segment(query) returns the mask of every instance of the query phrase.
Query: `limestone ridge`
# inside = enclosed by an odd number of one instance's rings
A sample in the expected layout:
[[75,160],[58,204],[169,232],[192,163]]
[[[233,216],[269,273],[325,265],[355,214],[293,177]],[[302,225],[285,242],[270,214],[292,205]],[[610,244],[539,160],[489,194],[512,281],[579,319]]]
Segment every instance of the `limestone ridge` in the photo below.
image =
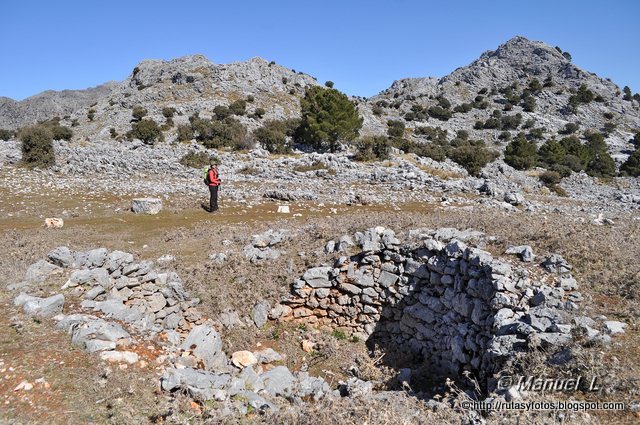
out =
[[109,94],[118,87],[118,82],[108,82],[101,85],[83,90],[66,90],[58,91],[48,90],[20,101],[15,100],[5,97],[0,97],[0,128],[17,128],[57,116],[63,117],[83,108],[87,108],[100,98]]
[[[475,121],[486,121],[496,109],[507,115],[522,114],[522,123],[533,120],[534,126],[545,130],[545,138],[552,137],[568,123],[579,123],[580,131],[591,130],[601,131],[606,124],[615,124],[606,141],[615,159],[623,160],[633,148],[629,141],[640,126],[640,106],[637,100],[624,100],[622,90],[612,82],[577,67],[558,50],[544,43],[517,36],[492,51],[485,52],[478,59],[442,78],[409,78],[397,80],[387,89],[370,99],[354,98],[365,123],[360,134],[387,134],[387,120],[403,120],[407,128],[405,137],[419,142],[427,140],[415,134],[416,127],[427,125],[449,131],[448,138],[453,139],[457,130],[468,130],[470,138],[485,140],[490,147],[502,151],[499,129],[474,129]],[[148,110],[148,117],[161,124],[166,120],[161,111],[166,107],[175,108],[174,125],[185,124],[194,112],[208,118],[215,107],[252,96],[255,100],[247,106],[247,115],[239,118],[249,131],[256,129],[266,120],[299,117],[299,102],[307,87],[319,84],[313,77],[259,58],[227,64],[214,64],[202,55],[193,55],[171,60],[143,60],[124,81],[79,91],[45,92],[20,102],[0,97],[0,128],[14,128],[59,115],[65,125],[74,125],[75,140],[110,141],[111,128],[121,135],[131,129],[132,107],[141,106]],[[451,110],[460,105],[473,103],[480,95],[487,104],[484,108],[475,107],[465,112],[454,112],[451,118],[445,121],[432,117],[422,120],[404,119],[416,107],[427,109],[438,104],[438,97],[446,98],[451,104]],[[521,101],[514,102],[510,110],[504,110],[507,98],[500,90],[517,83],[516,95],[520,95],[534,79],[545,86],[531,94],[535,101],[535,110],[526,112]],[[580,106],[576,112],[568,108],[570,96],[583,84],[599,99]],[[165,131],[165,140],[174,140],[177,133],[175,127]],[[262,119],[248,117],[259,107],[266,113]],[[387,105],[380,110],[381,102]],[[512,132],[524,131],[522,127]]]

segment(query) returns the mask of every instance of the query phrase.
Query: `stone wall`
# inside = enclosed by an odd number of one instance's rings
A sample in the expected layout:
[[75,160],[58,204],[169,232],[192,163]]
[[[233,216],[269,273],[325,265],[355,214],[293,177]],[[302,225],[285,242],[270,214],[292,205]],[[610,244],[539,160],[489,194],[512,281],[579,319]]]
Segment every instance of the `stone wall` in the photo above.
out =
[[[490,253],[468,245],[461,240],[479,237],[478,232],[460,232],[453,229],[409,232],[406,242],[400,241],[392,230],[378,227],[354,235],[361,252],[351,256],[341,255],[333,265],[308,269],[293,285],[291,297],[281,303],[287,306],[273,310],[279,320],[293,320],[338,328],[377,343],[386,349],[407,352],[428,363],[433,371],[456,376],[467,370],[485,383],[514,352],[543,345],[560,345],[571,340],[570,312],[577,310],[581,295],[574,292],[577,284],[570,274],[570,266],[559,256],[551,256],[541,265],[523,262],[533,260],[530,247],[522,247],[521,260],[496,259]],[[341,244],[329,244],[334,249]]]

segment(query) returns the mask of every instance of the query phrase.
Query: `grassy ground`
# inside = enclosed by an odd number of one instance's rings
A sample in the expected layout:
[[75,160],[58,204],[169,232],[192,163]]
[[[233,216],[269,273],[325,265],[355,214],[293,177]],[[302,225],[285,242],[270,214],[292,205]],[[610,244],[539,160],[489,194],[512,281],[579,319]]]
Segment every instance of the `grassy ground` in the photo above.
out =
[[[380,224],[398,231],[421,227],[442,227],[473,228],[498,237],[486,249],[499,255],[508,244],[530,244],[536,253],[559,252],[572,264],[590,315],[602,314],[631,324],[626,335],[616,339],[611,349],[576,347],[575,371],[602,374],[607,384],[605,392],[582,396],[617,401],[637,401],[640,343],[637,325],[640,302],[640,264],[635,259],[640,250],[639,221],[621,217],[614,226],[598,226],[559,214],[535,215],[509,214],[496,210],[443,209],[436,205],[419,205],[339,207],[336,215],[327,208],[309,204],[292,205],[292,212],[301,216],[275,214],[276,204],[267,203],[251,208],[228,204],[216,215],[208,215],[194,202],[179,200],[169,203],[170,208],[157,216],[135,216],[125,211],[127,199],[105,199],[105,208],[67,219],[63,229],[43,230],[41,218],[0,218],[0,243],[5,248],[0,257],[0,283],[19,281],[27,266],[58,245],[66,245],[74,249],[88,249],[102,246],[132,252],[141,259],[154,259],[166,253],[176,256],[176,267],[188,290],[202,299],[201,312],[212,317],[229,308],[246,317],[256,301],[264,298],[274,303],[289,292],[289,284],[307,268],[331,260],[321,250],[327,240]],[[0,299],[0,369],[0,417],[0,422],[73,423],[185,423],[203,420],[216,424],[216,418],[207,418],[207,406],[192,406],[185,398],[169,399],[157,389],[159,372],[152,361],[146,368],[108,369],[94,357],[71,347],[67,336],[53,331],[50,323],[30,320],[11,305],[11,295],[2,289]],[[286,356],[284,363],[295,370],[305,367],[334,384],[345,377],[349,366],[357,364],[368,378],[382,379],[393,372],[371,361],[363,341],[350,341],[326,329],[271,324],[259,331],[252,327],[236,327],[225,334],[225,351],[272,347]],[[431,413],[419,400],[399,392],[392,401],[344,401],[281,412],[279,418],[255,416],[246,420],[269,423],[430,423],[460,421],[450,409]],[[290,229],[295,237],[282,244],[283,256],[262,266],[249,263],[240,252],[252,235],[271,228]],[[637,423],[638,418],[631,413],[591,412],[591,422]],[[523,372],[552,371],[539,355],[513,366]],[[32,382],[43,376],[50,388],[38,384],[30,392],[12,391],[23,379]],[[208,254],[227,251],[230,260],[220,267],[208,260]],[[522,423],[545,423],[547,415],[521,414]],[[491,416],[491,422],[513,423],[517,414]],[[317,343],[314,353],[303,352],[300,345],[304,339]],[[67,208],[74,208],[73,199],[64,201]]]

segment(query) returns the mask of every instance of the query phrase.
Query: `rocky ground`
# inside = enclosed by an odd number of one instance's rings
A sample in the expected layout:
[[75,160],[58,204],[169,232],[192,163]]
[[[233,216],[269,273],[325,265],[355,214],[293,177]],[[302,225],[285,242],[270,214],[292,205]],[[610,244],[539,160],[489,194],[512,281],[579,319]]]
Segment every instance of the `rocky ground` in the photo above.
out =
[[[1,419],[8,422],[119,423],[263,422],[270,423],[511,423],[519,418],[530,423],[634,423],[637,419],[637,358],[639,346],[637,323],[640,271],[637,264],[640,190],[637,179],[615,179],[604,183],[580,174],[562,181],[567,198],[549,192],[532,173],[517,172],[503,163],[492,164],[476,179],[454,165],[397,154],[385,163],[355,163],[347,153],[270,156],[260,149],[246,153],[217,152],[223,182],[220,213],[210,216],[200,205],[207,200],[200,170],[180,166],[179,159],[197,145],[172,145],[57,143],[58,166],[46,171],[20,168],[18,146],[10,142],[0,145],[2,176],[0,182],[0,236],[6,251],[0,256],[0,300],[6,313],[0,320]],[[522,350],[502,366],[507,372],[550,376],[597,375],[604,384],[603,391],[555,394],[501,393],[483,383],[479,393],[464,376],[449,382],[428,363],[400,360],[382,346],[372,346],[362,321],[354,330],[312,320],[283,320],[294,305],[280,303],[295,295],[297,279],[313,280],[316,267],[331,267],[345,251],[351,256],[371,249],[376,237],[365,230],[379,226],[390,229],[401,239],[416,229],[455,228],[487,236],[472,243],[489,254],[515,264],[534,253],[532,280],[546,272],[538,266],[549,253],[559,253],[570,265],[581,295],[570,298],[581,307],[564,322],[556,321],[564,345]],[[483,413],[462,408],[462,402],[489,396],[528,400],[573,399],[625,402],[626,411]],[[162,200],[163,209],[157,215],[133,214],[132,198],[153,197]],[[408,261],[405,253],[381,268],[388,275],[402,273]],[[357,288],[336,283],[319,284],[323,287],[360,296]],[[518,257],[504,253],[509,246],[530,245],[531,253]],[[64,226],[55,230],[42,227],[46,217],[63,218]],[[457,362],[467,362],[468,348],[450,351]],[[327,293],[316,289],[309,305],[321,304]],[[609,330],[610,321],[624,323],[621,335]],[[558,292],[538,291],[550,301]],[[279,206],[289,206],[289,213],[277,213]],[[514,318],[504,310],[503,321]],[[467,311],[464,302],[454,309]]]

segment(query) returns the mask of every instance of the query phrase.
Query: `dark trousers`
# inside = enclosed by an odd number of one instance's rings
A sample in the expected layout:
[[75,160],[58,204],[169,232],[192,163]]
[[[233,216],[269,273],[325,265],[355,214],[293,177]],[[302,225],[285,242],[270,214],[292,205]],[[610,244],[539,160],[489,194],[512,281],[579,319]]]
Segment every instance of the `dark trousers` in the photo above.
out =
[[209,186],[210,194],[210,209],[208,210],[213,211],[218,210],[218,186]]

